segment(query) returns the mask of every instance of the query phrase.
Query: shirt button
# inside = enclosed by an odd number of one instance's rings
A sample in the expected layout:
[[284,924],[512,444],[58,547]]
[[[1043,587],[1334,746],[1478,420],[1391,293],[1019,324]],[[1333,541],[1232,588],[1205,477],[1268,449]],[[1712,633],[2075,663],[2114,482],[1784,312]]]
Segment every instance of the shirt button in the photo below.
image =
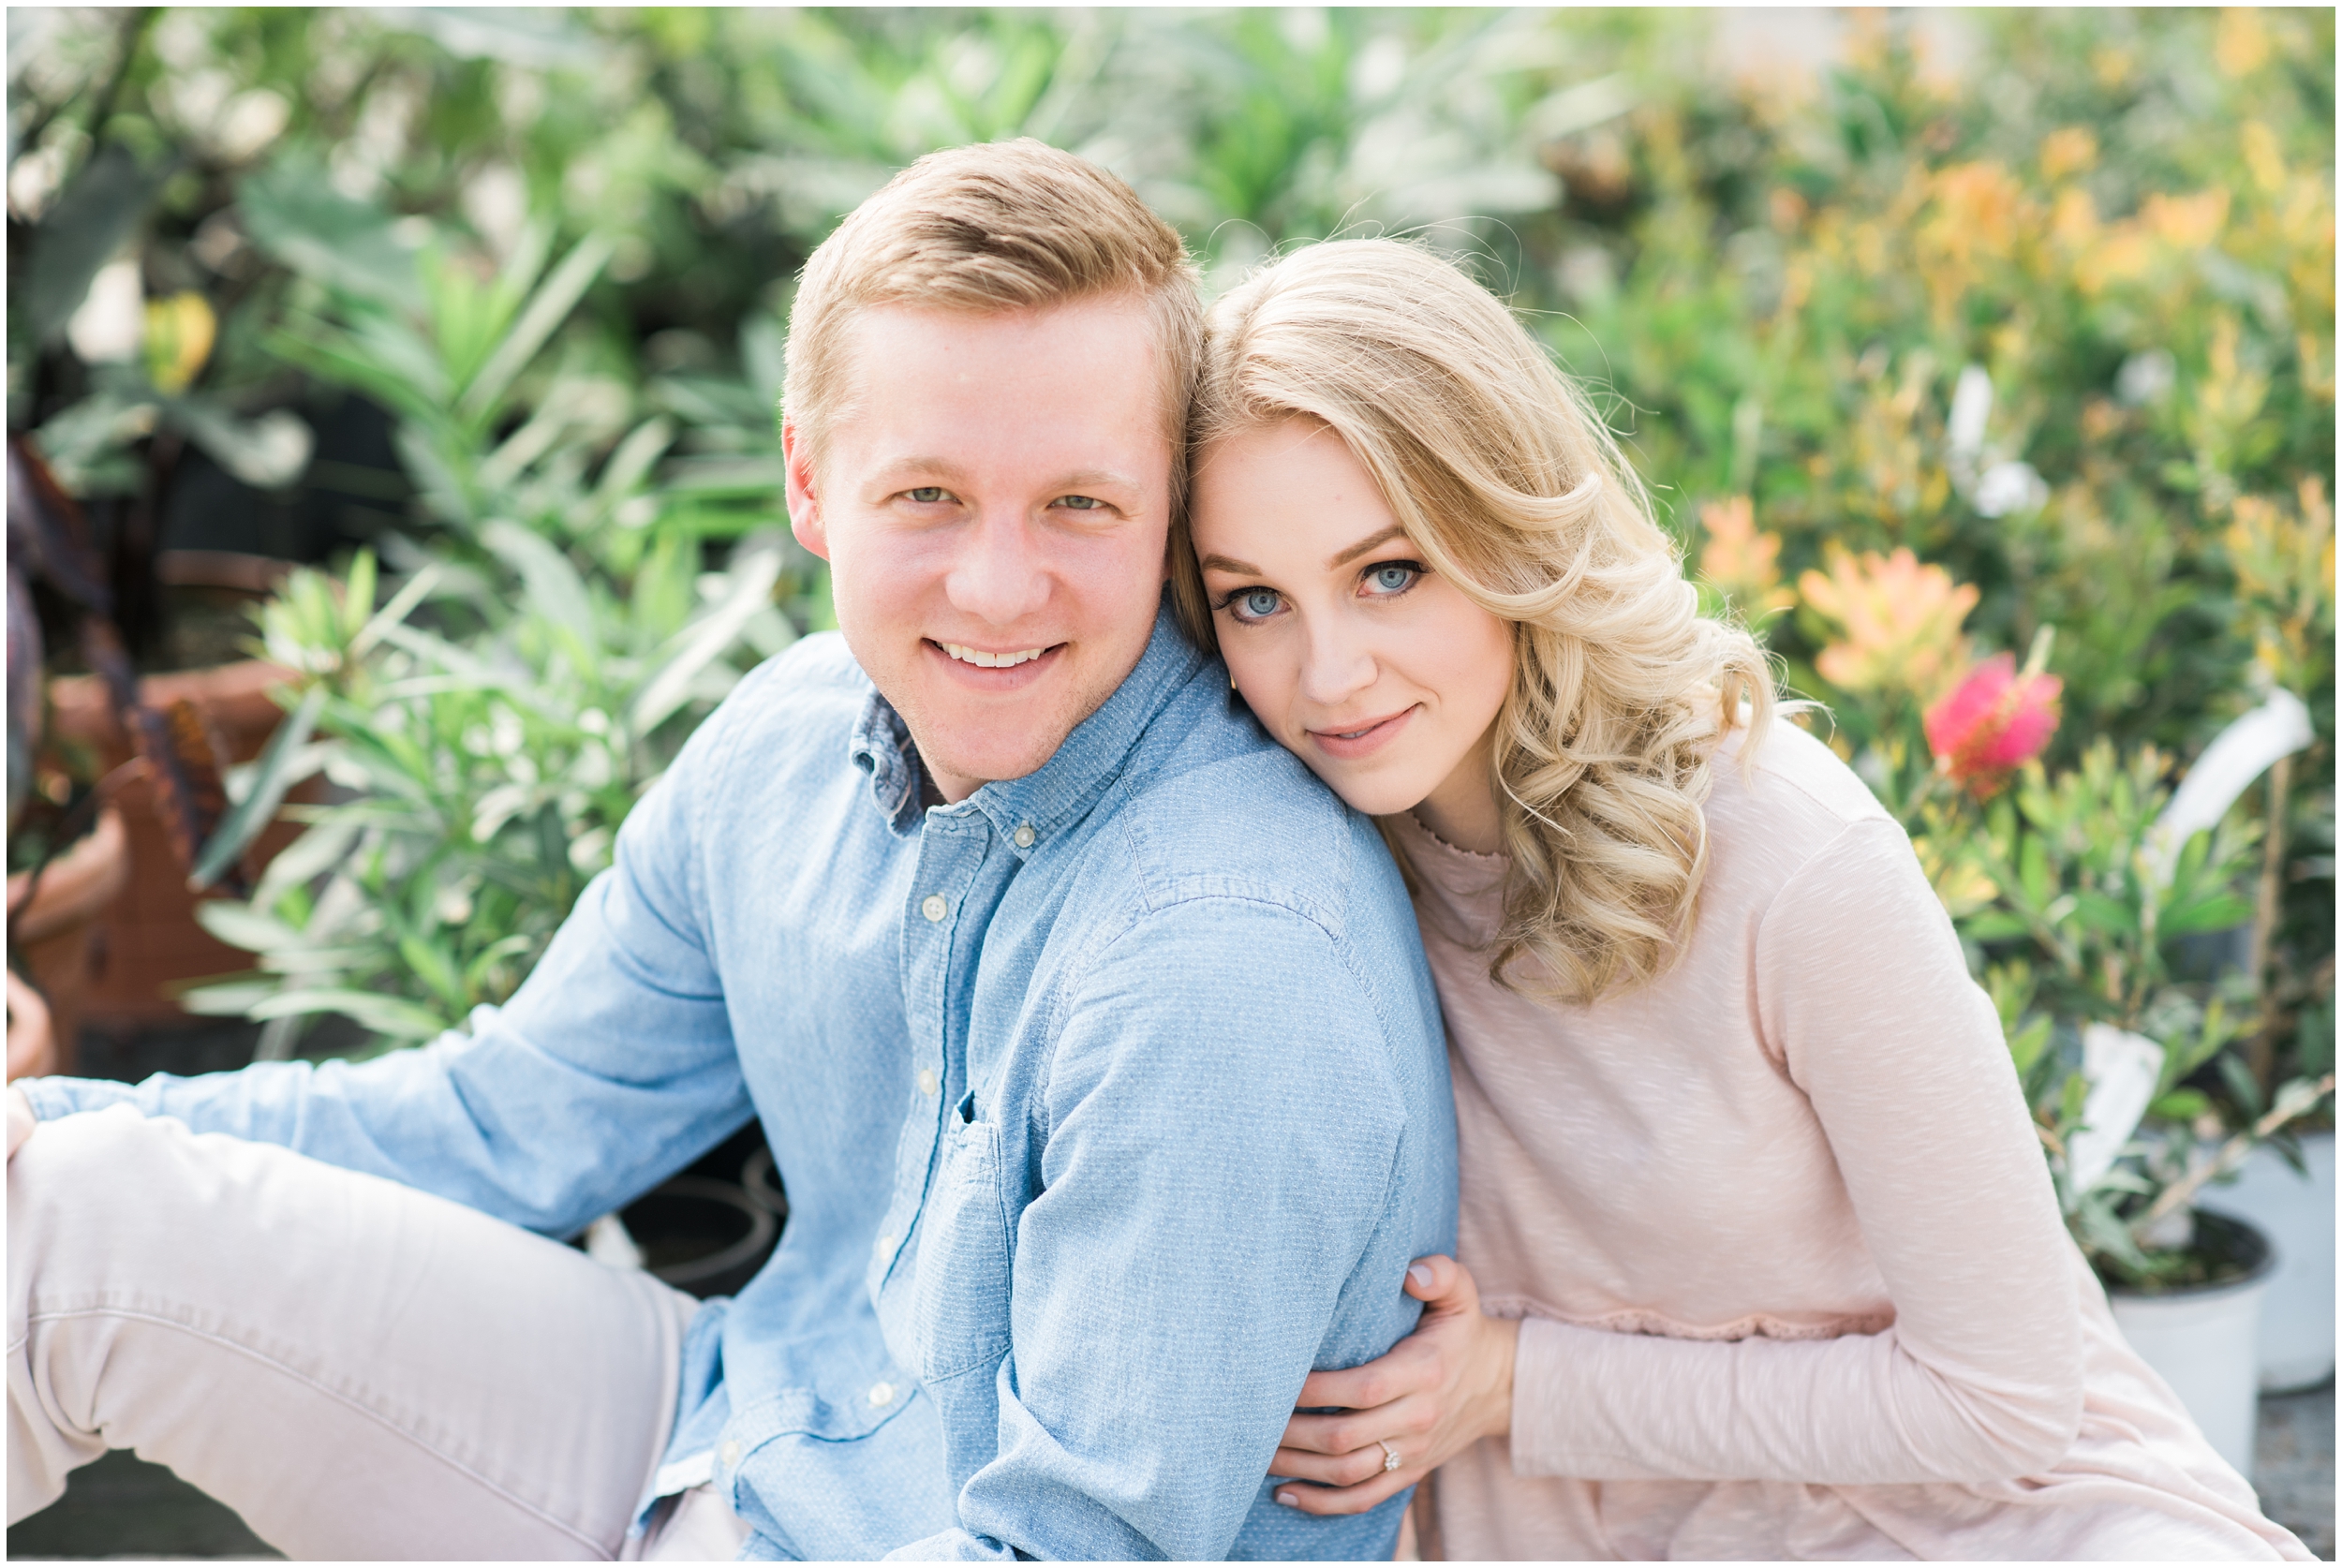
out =
[[721,1445],[720,1456],[722,1465],[728,1470],[736,1467],[740,1455],[740,1446],[736,1441],[727,1441]]
[[921,1069],[917,1074],[916,1080],[919,1092],[924,1096],[931,1097],[937,1093],[938,1084],[936,1075],[932,1070]]
[[1015,845],[1021,849],[1030,849],[1036,840],[1035,831],[1029,822],[1018,826],[1012,835]]
[[882,1382],[872,1386],[867,1395],[870,1403],[875,1407],[882,1407],[892,1402],[896,1395],[895,1387],[889,1383]]
[[894,1235],[890,1234],[882,1234],[876,1238],[874,1245],[874,1251],[883,1253],[891,1250],[895,1241]]
[[929,895],[922,902],[920,908],[925,918],[932,923],[939,923],[945,918],[949,908],[947,900],[940,895]]

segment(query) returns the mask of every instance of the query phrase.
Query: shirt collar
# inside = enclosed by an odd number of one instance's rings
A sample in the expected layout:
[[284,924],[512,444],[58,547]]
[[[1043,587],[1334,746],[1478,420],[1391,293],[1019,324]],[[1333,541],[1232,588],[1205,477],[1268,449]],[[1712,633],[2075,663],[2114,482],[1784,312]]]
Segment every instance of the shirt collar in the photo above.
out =
[[[1122,772],[1130,752],[1171,695],[1194,676],[1208,659],[1179,631],[1166,596],[1138,664],[1100,707],[1075,728],[1045,764],[1021,778],[987,783],[959,804],[933,808],[938,817],[984,816],[1022,856],[1079,818],[1100,792]],[[916,830],[920,817],[920,766],[906,726],[882,696],[873,690],[849,742],[853,763],[870,776],[872,799],[899,835]],[[1019,842],[1019,829],[1031,828],[1030,842]]]

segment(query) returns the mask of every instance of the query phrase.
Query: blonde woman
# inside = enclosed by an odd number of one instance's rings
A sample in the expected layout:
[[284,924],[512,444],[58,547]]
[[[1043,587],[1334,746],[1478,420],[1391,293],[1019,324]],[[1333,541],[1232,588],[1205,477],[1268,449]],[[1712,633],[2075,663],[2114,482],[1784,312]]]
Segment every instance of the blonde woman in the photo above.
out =
[[1320,244],[1284,258],[1215,305],[1195,417],[1192,553],[1175,560],[1175,590],[1193,632],[1216,643],[1258,720],[1354,806],[1379,819],[1408,877],[1449,1028],[1463,1172],[1459,1253],[1410,1270],[1424,1324],[1386,1358],[1309,1379],[1294,1418],[1273,1465],[1279,1501],[1312,1514],[1356,1511],[1416,1482],[1425,1554],[1456,1558],[2305,1558],[2116,1334],[2101,1291],[2067,1237],[1996,1021],[1899,828],[1824,746],[1776,714],[1763,655],[1744,633],[1699,617],[1673,551],[1603,424],[1498,301],[1427,251],[1377,240]]

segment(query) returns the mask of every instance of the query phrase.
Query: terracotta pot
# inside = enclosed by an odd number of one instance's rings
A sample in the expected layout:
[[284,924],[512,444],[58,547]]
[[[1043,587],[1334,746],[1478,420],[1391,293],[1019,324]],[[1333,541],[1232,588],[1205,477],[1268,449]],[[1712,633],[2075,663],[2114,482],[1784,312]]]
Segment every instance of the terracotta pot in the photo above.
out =
[[[151,784],[141,778],[125,786],[114,799],[129,830],[132,876],[127,895],[103,917],[96,936],[100,958],[90,979],[84,1017],[92,1024],[123,1030],[185,1018],[168,988],[181,983],[250,969],[254,955],[218,941],[195,922],[193,895],[154,809]],[[141,702],[162,709],[184,697],[202,712],[232,762],[248,762],[259,754],[284,714],[268,693],[291,678],[291,672],[265,661],[246,660],[205,669],[149,675],[140,682]],[[113,718],[97,676],[56,677],[49,686],[53,732],[95,747],[108,768],[127,761],[134,749]],[[264,830],[246,861],[257,868],[298,835],[299,826],[280,821]],[[314,781],[293,791],[292,799],[315,798]]]
[[[131,876],[130,843],[123,811],[111,804],[100,813],[94,830],[64,851],[44,869],[29,901],[10,925],[8,937],[45,999],[51,1047],[45,1067],[20,1069],[14,1025],[10,1031],[8,1074],[11,1078],[36,1071],[57,1072],[69,1069],[86,996],[104,957],[97,940],[97,922],[126,889]],[[32,879],[29,870],[7,879],[8,908],[17,909]],[[16,1008],[16,977],[11,974],[10,1007]]]

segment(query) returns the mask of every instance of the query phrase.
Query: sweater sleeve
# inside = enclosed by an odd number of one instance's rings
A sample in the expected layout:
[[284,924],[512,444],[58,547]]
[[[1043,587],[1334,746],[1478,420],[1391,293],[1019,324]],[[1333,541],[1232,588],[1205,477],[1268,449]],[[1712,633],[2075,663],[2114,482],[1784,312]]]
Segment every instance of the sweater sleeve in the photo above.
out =
[[1532,1319],[1521,1329],[1511,1433],[1515,1472],[1593,1479],[1769,1480],[1832,1485],[1981,1482],[2043,1470],[2071,1445],[2082,1417],[2082,1329],[2069,1246],[1993,1006],[1969,977],[1957,939],[1897,826],[1874,818],[1852,823],[1791,878],[1767,910],[1756,938],[1753,993],[1758,1029],[1820,1121],[1896,1314],[1884,1331],[1819,1340],[1704,1341],[1612,1333]]

